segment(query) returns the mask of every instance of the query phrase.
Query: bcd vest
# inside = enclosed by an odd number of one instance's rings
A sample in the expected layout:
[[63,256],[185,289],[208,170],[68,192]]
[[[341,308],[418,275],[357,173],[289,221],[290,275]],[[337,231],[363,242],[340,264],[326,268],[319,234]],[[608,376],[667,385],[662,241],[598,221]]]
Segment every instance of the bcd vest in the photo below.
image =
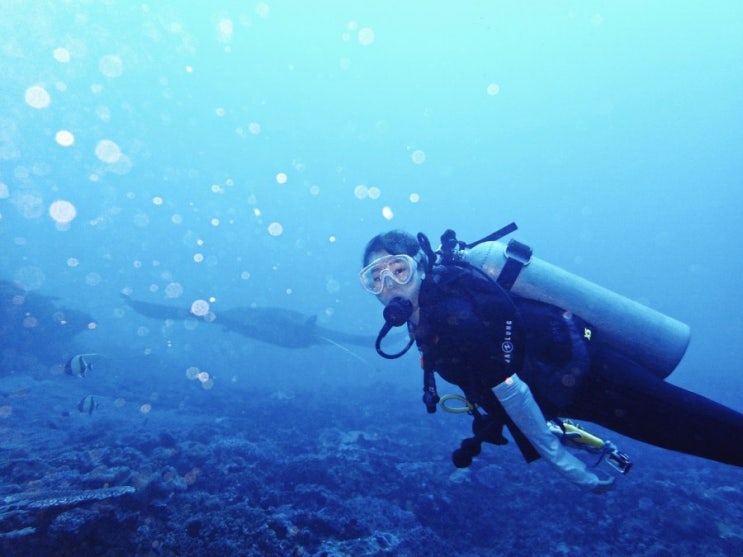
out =
[[592,331],[582,320],[557,307],[514,295],[475,269],[450,265],[436,267],[422,282],[419,294],[420,319],[415,331],[416,342],[426,365],[437,372],[447,381],[460,387],[466,395],[476,398],[483,389],[490,389],[516,372],[527,383],[545,413],[556,413],[571,400],[574,391],[590,364],[589,348]]

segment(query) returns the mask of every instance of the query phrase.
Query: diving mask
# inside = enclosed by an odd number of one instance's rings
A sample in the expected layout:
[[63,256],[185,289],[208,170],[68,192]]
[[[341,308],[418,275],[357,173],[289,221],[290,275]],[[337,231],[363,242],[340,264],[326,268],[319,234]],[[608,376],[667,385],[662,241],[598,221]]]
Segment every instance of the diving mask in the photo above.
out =
[[377,295],[381,293],[387,279],[399,285],[404,285],[409,283],[412,279],[415,273],[417,266],[417,260],[410,256],[405,254],[398,255],[385,255],[375,260],[361,270],[360,275],[360,279],[363,287],[372,294]]

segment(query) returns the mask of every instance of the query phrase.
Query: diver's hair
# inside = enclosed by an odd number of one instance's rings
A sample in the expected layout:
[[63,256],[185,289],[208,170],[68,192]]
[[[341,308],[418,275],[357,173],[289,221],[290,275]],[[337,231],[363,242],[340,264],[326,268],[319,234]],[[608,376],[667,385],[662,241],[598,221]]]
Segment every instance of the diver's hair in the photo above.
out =
[[384,251],[394,255],[406,254],[412,257],[418,257],[419,262],[419,266],[425,263],[425,256],[422,251],[416,236],[401,230],[392,230],[373,237],[367,244],[364,251],[362,265],[365,266],[371,263],[371,258],[372,254]]

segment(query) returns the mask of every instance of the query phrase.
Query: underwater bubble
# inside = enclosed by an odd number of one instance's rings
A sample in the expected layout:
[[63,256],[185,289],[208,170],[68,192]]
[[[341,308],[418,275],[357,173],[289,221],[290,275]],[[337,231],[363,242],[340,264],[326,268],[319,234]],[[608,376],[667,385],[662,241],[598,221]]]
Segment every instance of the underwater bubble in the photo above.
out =
[[56,323],[64,325],[67,324],[67,320],[66,320],[63,312],[61,311],[57,311],[52,314],[52,318]]
[[73,267],[78,267],[80,263],[78,259],[73,257],[71,257],[67,259],[67,265],[70,267],[75,268]]
[[197,378],[198,374],[200,371],[197,367],[193,366],[191,366],[186,369],[186,377],[190,380],[194,380]]
[[198,263],[202,263],[204,260],[204,255],[200,253],[196,253],[193,257],[194,262]]
[[359,29],[357,37],[359,42],[362,46],[368,46],[374,43],[375,39],[375,35],[373,30],[368,27],[364,27]]
[[336,279],[329,277],[326,280],[326,291],[331,294],[339,292],[341,288],[340,282]]
[[31,175],[31,173],[28,167],[24,166],[17,166],[13,171],[13,173],[16,178],[23,179],[29,178]]
[[367,193],[368,198],[374,200],[378,199],[381,195],[381,190],[377,187],[373,186],[373,187],[368,188]]
[[261,131],[261,126],[259,123],[255,122],[251,122],[248,126],[248,130],[251,134],[256,135],[258,135]]
[[152,200],[152,203],[159,206],[163,204],[163,198],[159,196],[155,196]]
[[107,139],[99,141],[95,148],[95,153],[98,159],[105,163],[112,164],[118,161],[122,155],[120,148],[116,143]]
[[99,71],[104,75],[111,78],[115,78],[121,76],[123,73],[123,62],[120,57],[113,55],[104,55],[99,62]]
[[53,220],[54,220],[58,223],[70,223],[76,216],[76,208],[71,202],[63,200],[58,200],[51,203],[49,210],[49,214]]
[[73,134],[67,130],[59,130],[55,135],[55,140],[59,145],[64,147],[68,147],[74,144],[75,139]]
[[271,236],[280,236],[283,232],[283,227],[280,223],[276,222],[272,222],[268,227],[268,231]]
[[412,203],[416,203],[420,201],[420,197],[418,193],[411,193],[409,197],[410,202]]
[[278,184],[284,184],[286,183],[288,179],[287,175],[283,172],[279,172],[278,174],[277,172],[275,179]]
[[70,51],[67,48],[59,47],[53,50],[53,55],[54,59],[58,62],[63,63],[69,63],[71,59]]
[[209,312],[209,304],[206,300],[200,299],[196,299],[192,304],[190,309],[191,313],[197,316],[206,316]]
[[38,324],[38,319],[35,317],[31,315],[26,315],[28,316],[25,316],[22,322],[22,326],[25,328],[33,328],[37,326]]
[[102,281],[102,277],[99,273],[95,272],[91,272],[86,275],[85,279],[85,283],[90,286],[95,286],[99,285]]
[[111,118],[111,110],[106,106],[97,106],[95,111],[97,116],[101,121],[105,122],[109,122]]
[[228,18],[222,18],[217,24],[217,29],[220,41],[225,42],[229,42],[232,38],[234,30],[234,25],[232,21]]
[[141,212],[137,212],[133,218],[133,222],[135,226],[141,228],[145,227],[149,225],[149,216],[145,213]]
[[359,199],[363,199],[367,197],[368,195],[368,188],[364,185],[357,185],[354,189],[354,193],[355,197]]
[[394,216],[394,214],[392,210],[389,206],[385,206],[382,210],[382,216],[387,220],[391,220]]
[[165,294],[167,298],[178,298],[183,294],[184,290],[183,286],[179,283],[175,282],[171,282],[166,286],[165,290]]
[[150,331],[148,327],[144,326],[141,326],[137,328],[136,332],[137,336],[141,337],[145,337],[149,335]]
[[152,409],[152,405],[148,403],[147,403],[140,405],[140,411],[142,414],[146,414],[150,413]]
[[500,86],[496,83],[492,83],[488,85],[487,90],[487,94],[491,96],[494,96],[498,94],[500,90]]
[[424,151],[420,150],[415,150],[411,155],[411,159],[413,163],[418,164],[422,164],[424,163],[426,159],[426,155]]
[[270,7],[268,3],[264,2],[259,2],[256,6],[255,11],[258,16],[262,18],[268,18],[270,14]]
[[26,89],[25,94],[25,102],[30,106],[37,109],[42,109],[48,107],[51,101],[50,95],[45,88],[39,85],[35,85]]

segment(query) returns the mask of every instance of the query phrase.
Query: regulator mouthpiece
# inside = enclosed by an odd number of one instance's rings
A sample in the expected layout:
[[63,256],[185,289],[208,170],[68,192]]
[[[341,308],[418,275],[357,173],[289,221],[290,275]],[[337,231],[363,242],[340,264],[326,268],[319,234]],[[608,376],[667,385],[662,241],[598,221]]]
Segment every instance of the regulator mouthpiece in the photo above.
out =
[[411,301],[405,298],[395,296],[383,310],[383,315],[385,322],[378,335],[375,343],[375,347],[378,354],[387,359],[395,359],[400,357],[408,351],[414,342],[411,337],[408,343],[400,352],[392,354],[386,353],[381,347],[381,343],[383,339],[393,327],[398,327],[404,325],[412,315],[413,311],[413,305]]

